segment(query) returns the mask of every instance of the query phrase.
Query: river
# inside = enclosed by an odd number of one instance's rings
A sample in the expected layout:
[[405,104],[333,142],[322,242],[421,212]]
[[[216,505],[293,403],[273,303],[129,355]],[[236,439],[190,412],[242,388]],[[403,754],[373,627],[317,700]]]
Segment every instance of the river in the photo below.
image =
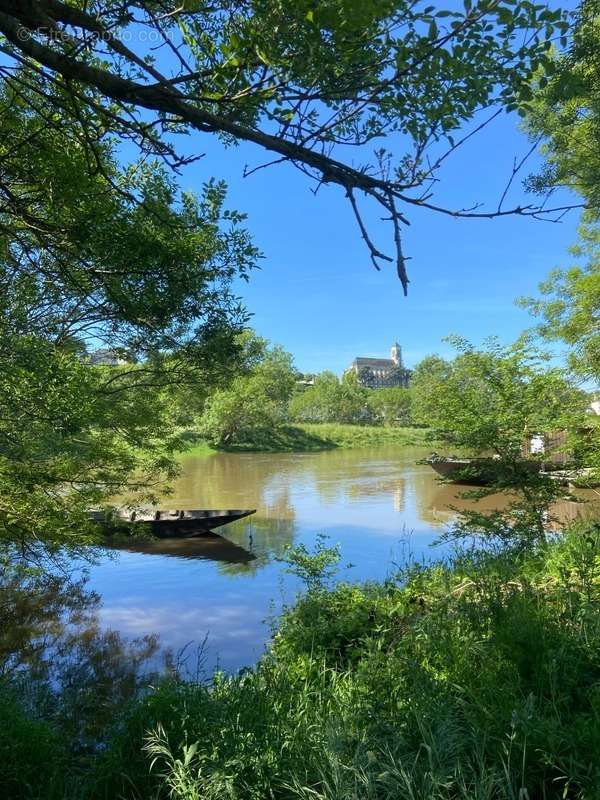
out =
[[[280,560],[288,545],[313,545],[319,532],[341,547],[340,576],[348,580],[381,579],[409,559],[428,560],[442,557],[448,550],[434,544],[454,515],[448,506],[459,504],[456,486],[440,485],[430,467],[414,463],[428,453],[423,448],[397,447],[282,454],[217,454],[185,458],[182,473],[165,508],[256,508],[255,515],[220,529],[221,536],[137,544],[119,550],[104,551],[88,571],[88,586],[101,596],[98,618],[101,628],[115,630],[128,639],[157,633],[162,647],[187,656],[187,669],[195,671],[200,644],[202,667],[209,672],[216,666],[228,671],[256,662],[269,638],[270,625],[285,602],[291,602],[300,586]],[[587,507],[565,502],[561,507],[562,516],[573,517]],[[483,504],[492,508],[496,501],[488,497]]]

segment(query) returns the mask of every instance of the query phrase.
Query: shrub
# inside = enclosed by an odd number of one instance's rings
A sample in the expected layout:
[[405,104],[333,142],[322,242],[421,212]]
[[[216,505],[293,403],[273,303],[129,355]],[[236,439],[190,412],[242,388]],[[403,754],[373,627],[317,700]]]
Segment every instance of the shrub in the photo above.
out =
[[0,693],[0,795],[8,800],[34,799],[45,800],[62,797],[64,788],[64,772],[66,761],[66,754],[58,735],[46,722],[34,718],[28,715],[12,692],[6,685],[1,685]]
[[578,527],[565,536],[527,552],[465,553],[451,564],[413,568],[382,584],[340,585],[330,591],[313,579],[303,552],[301,566],[311,579],[309,591],[283,617],[271,651],[255,669],[230,677],[217,675],[210,686],[169,685],[139,705],[106,757],[116,754],[127,767],[129,796],[189,798],[275,798],[283,800],[390,800],[401,797],[448,800],[455,798],[595,798],[600,784],[600,535],[596,527]]

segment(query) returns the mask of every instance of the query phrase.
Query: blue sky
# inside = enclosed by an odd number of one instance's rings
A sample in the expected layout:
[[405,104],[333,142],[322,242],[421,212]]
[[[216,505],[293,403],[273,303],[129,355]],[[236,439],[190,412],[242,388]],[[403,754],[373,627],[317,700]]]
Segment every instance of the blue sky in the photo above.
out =
[[[206,153],[206,157],[186,169],[180,181],[183,188],[199,190],[203,181],[213,175],[229,183],[229,205],[248,214],[248,226],[265,257],[249,283],[235,287],[253,315],[251,323],[258,333],[292,352],[301,371],[333,370],[340,373],[356,355],[386,356],[394,339],[401,343],[408,367],[430,353],[451,354],[450,348],[441,340],[450,333],[459,334],[476,343],[493,334],[508,342],[533,323],[531,317],[513,304],[517,296],[536,294],[538,284],[552,268],[572,263],[567,248],[576,240],[577,212],[572,212],[559,225],[516,217],[493,220],[457,220],[427,211],[409,209],[411,225],[404,233],[404,250],[411,258],[409,295],[405,299],[393,265],[375,272],[342,191],[334,186],[323,187],[315,198],[306,177],[290,166],[274,166],[243,179],[243,169],[269,159],[258,149],[247,145],[226,149],[196,132],[186,139],[185,150]],[[521,157],[530,145],[518,128],[518,117],[505,114],[450,159],[442,174],[436,199],[455,207],[467,207],[480,200],[495,205],[511,172],[514,156]],[[393,244],[387,225],[379,220],[380,212],[370,209],[371,231],[382,249],[390,251]],[[513,205],[524,198],[518,179],[512,194]]]

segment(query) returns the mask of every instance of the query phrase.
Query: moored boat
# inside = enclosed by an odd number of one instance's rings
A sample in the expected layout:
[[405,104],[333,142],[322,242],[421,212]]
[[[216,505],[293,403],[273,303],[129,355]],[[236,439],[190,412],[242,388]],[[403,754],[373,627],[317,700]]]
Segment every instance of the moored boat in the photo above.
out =
[[255,513],[255,509],[185,509],[169,510],[113,508],[105,510],[90,511],[89,514],[93,520],[109,530],[115,531],[132,530],[139,526],[146,526],[153,535],[159,538],[174,537],[190,537],[209,533],[214,529],[243,518]]
[[[510,475],[502,476],[501,471],[505,469],[498,459],[481,457],[477,458],[442,457],[433,455],[422,462],[427,464],[443,479],[450,482],[478,486],[486,486],[496,482],[502,477],[508,479]],[[532,472],[539,472],[542,466],[541,461],[532,460],[523,460],[517,463],[518,468]]]

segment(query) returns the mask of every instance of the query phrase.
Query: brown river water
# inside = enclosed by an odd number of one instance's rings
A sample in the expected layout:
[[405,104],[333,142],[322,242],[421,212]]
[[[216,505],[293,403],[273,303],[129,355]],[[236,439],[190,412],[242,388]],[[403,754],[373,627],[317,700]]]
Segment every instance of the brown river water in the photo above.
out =
[[[449,549],[434,544],[453,517],[449,506],[467,504],[456,496],[461,487],[440,484],[430,467],[414,463],[429,452],[423,448],[393,447],[310,453],[262,454],[217,454],[186,458],[173,495],[165,501],[165,508],[257,508],[256,515],[219,529],[220,536],[132,544],[122,549],[101,552],[97,562],[88,569],[88,587],[99,594],[98,625],[103,629],[116,630],[125,640],[157,633],[161,647],[192,654],[203,641],[203,662],[207,671],[217,666],[229,671],[254,663],[263,651],[269,636],[270,624],[285,603],[292,602],[301,586],[280,560],[288,545],[312,545],[320,532],[341,547],[340,577],[346,580],[382,579],[408,560],[430,560],[444,557]],[[565,519],[593,512],[599,495],[588,491],[586,504],[561,503],[557,513]],[[488,498],[478,504],[489,509],[498,506],[498,499]]]

